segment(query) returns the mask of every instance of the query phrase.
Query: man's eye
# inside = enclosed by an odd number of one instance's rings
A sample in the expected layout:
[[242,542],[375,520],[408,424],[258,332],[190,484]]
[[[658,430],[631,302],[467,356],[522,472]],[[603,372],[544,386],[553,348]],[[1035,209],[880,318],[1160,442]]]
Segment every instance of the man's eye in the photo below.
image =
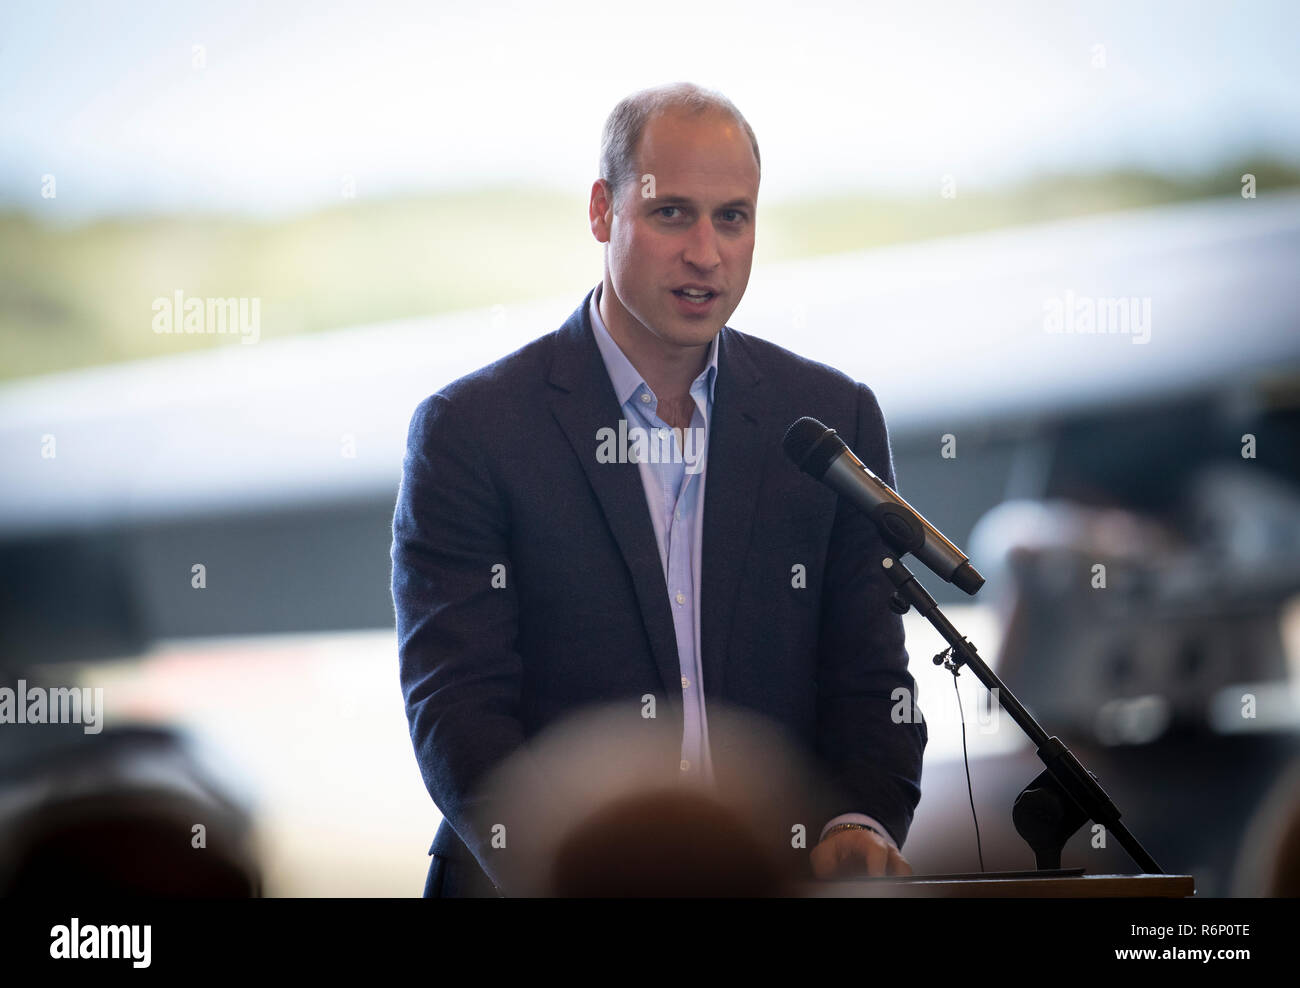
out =
[[660,213],[664,213],[667,210],[676,210],[680,207],[672,206],[667,206],[665,207],[661,207],[659,211]]
[[731,209],[723,212],[728,214],[732,214],[736,217],[735,220],[731,220],[727,222],[738,222],[742,219],[744,214],[737,210]]

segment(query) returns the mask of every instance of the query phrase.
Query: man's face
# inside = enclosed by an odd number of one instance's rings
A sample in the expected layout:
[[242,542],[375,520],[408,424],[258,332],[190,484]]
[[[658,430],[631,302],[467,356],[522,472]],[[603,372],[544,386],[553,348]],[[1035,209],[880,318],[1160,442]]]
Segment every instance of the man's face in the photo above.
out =
[[[597,240],[608,243],[606,261],[615,298],[604,300],[621,331],[640,337],[640,343],[669,348],[706,346],[735,311],[747,286],[753,256],[759,172],[750,142],[741,126],[727,115],[710,112],[694,117],[672,111],[655,116],[645,127],[638,151],[637,180],[617,191],[617,208],[611,211],[604,182],[597,181],[592,190],[591,221]],[[699,286],[715,293],[701,304],[684,298],[683,288]],[[646,196],[652,186],[642,176],[653,176],[654,198]]]

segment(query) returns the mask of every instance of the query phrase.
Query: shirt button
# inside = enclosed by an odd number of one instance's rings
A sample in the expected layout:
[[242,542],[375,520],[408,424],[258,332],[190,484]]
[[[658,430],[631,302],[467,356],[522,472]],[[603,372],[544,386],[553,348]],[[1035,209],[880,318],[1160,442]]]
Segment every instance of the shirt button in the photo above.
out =
[[676,596],[676,600],[679,605],[685,603],[686,599],[684,594],[679,592]]
[[690,761],[683,759],[680,763],[680,768],[682,772],[689,771],[690,767]]
[[649,393],[643,392],[640,396],[640,400],[644,403],[648,403],[651,401],[651,397]]
[[687,677],[683,676],[681,678],[681,684],[683,689],[689,688],[689,681]]

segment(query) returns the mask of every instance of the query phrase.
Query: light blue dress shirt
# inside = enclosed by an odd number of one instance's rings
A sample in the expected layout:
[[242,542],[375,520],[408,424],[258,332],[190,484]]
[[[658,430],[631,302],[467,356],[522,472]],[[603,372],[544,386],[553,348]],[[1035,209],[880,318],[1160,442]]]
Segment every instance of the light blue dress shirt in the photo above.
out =
[[[609,333],[598,311],[603,284],[592,293],[590,316],[596,341],[627,424],[627,435],[637,437],[636,429],[645,430],[638,465],[659,550],[673,619],[681,677],[684,723],[680,765],[683,772],[707,785],[713,784],[713,767],[709,748],[700,645],[700,575],[702,571],[702,518],[707,459],[707,444],[718,366],[719,333],[711,343],[706,368],[694,379],[689,392],[695,403],[690,427],[679,436],[657,415],[658,398]],[[872,827],[893,845],[893,840],[882,825],[866,814],[852,813],[835,817],[823,827],[822,834],[837,823],[858,822]]]
[[631,435],[634,429],[642,429],[648,441],[641,448],[638,464],[662,564],[674,626],[680,669],[684,716],[681,770],[711,786],[714,772],[709,747],[700,655],[700,581],[702,549],[702,515],[708,430],[717,371],[718,336],[711,342],[708,363],[692,384],[689,392],[695,404],[689,428],[678,435],[657,414],[658,398],[607,331],[599,313],[598,302],[601,290],[598,286],[591,300],[591,319],[595,337]]

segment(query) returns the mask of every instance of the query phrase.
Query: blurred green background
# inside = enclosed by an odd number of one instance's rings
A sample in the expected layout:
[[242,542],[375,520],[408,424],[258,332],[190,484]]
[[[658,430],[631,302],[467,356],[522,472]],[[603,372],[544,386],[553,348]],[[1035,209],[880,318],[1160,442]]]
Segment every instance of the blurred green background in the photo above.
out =
[[[49,224],[30,212],[0,212],[0,377],[9,379],[221,345],[223,337],[205,334],[158,336],[151,329],[153,299],[181,290],[188,296],[261,297],[262,339],[513,302],[554,294],[557,285],[594,283],[601,274],[601,248],[588,231],[586,187],[569,195],[512,185],[405,198],[344,200],[338,205],[276,220],[241,218],[228,213],[103,219],[76,225]],[[1300,168],[1276,161],[1255,159],[1196,176],[1176,178],[1143,171],[1041,176],[1031,182],[990,190],[957,187],[957,195],[908,198],[853,196],[760,203],[755,265],[1114,210],[1240,193],[1242,174],[1255,174],[1258,194],[1300,186]]]

